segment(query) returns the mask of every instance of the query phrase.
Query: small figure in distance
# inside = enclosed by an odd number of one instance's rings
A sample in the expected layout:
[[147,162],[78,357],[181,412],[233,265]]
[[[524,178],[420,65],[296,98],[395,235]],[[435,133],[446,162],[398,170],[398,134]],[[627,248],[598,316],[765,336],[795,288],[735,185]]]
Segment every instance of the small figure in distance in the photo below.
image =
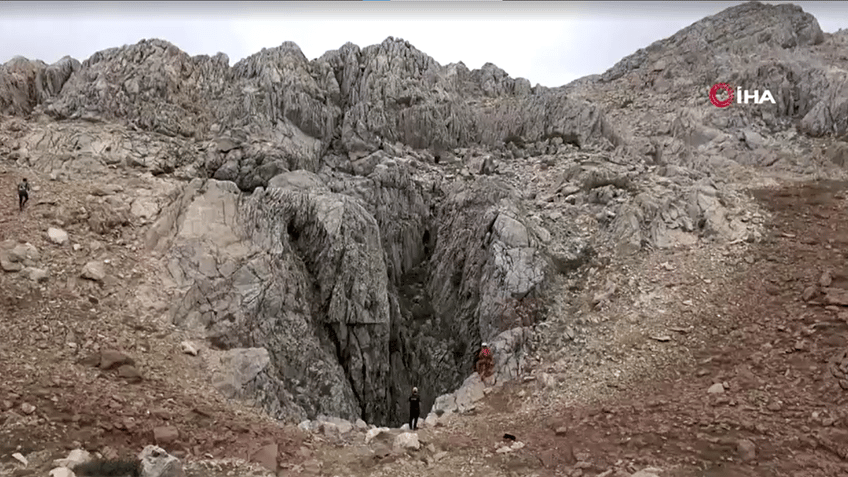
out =
[[28,200],[28,195],[30,190],[30,186],[26,178],[23,178],[22,181],[18,185],[19,207],[20,211],[23,211],[25,205]]
[[493,374],[494,368],[494,362],[492,352],[484,341],[481,345],[481,350],[478,356],[478,362],[477,360],[476,370],[482,381],[485,383],[488,378]]
[[409,398],[410,412],[410,422],[409,424],[410,430],[417,430],[417,425],[420,414],[420,398],[417,387],[413,387],[412,394]]

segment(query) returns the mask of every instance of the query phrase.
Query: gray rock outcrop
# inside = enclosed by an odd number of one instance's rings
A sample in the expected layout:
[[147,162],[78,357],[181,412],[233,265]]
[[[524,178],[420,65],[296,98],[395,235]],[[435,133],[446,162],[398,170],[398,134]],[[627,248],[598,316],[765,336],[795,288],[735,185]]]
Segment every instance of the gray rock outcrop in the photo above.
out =
[[[310,61],[293,42],[263,50],[231,66],[225,55],[191,57],[166,41],[152,40],[99,52],[81,63],[67,57],[52,66],[18,57],[0,66],[0,114],[0,158],[45,172],[52,180],[82,183],[91,191],[83,207],[65,214],[98,234],[119,233],[124,226],[146,231],[146,248],[159,260],[161,275],[138,286],[139,310],[167,314],[174,323],[207,341],[202,355],[219,390],[228,397],[253,400],[275,416],[298,422],[321,415],[386,425],[405,421],[407,395],[413,385],[421,389],[424,415],[440,396],[453,396],[454,406],[468,408],[482,391],[471,370],[480,342],[498,338],[497,379],[515,378],[525,358],[512,350],[524,331],[505,319],[515,301],[545,299],[558,276],[577,277],[601,254],[607,260],[653,248],[691,247],[712,241],[758,241],[760,224],[743,189],[757,173],[836,177],[845,173],[848,118],[847,33],[823,34],[815,19],[794,6],[748,2],[705,19],[626,58],[605,73],[558,88],[534,87],[491,64],[471,71],[461,63],[442,65],[399,38],[362,48],[350,43]],[[0,267],[12,277],[25,276],[39,283],[49,276],[29,247],[6,240],[0,246]],[[709,104],[707,93],[714,82],[773,92],[775,104],[737,105],[722,110]],[[105,287],[114,278],[102,258],[78,264],[83,276]],[[113,188],[85,184],[92,176],[122,182]]]
[[[492,183],[467,192],[466,199],[491,210],[478,216],[472,208],[430,233],[457,238],[428,244],[421,240],[429,228],[424,188],[412,185],[406,169],[383,165],[368,179],[373,195],[360,197],[332,192],[321,177],[301,170],[272,178],[270,189],[257,188],[250,197],[242,197],[231,182],[195,180],[154,225],[147,245],[169,254],[167,283],[184,298],[172,309],[174,323],[203,332],[213,346],[226,352],[216,359],[220,388],[229,397],[257,396],[264,406],[277,415],[300,420],[324,413],[353,421],[360,417],[372,422],[398,418],[408,389],[415,384],[441,393],[460,383],[477,339],[499,331],[491,318],[497,312],[495,300],[508,296],[531,293],[544,279],[546,263],[523,226],[500,198],[509,192],[491,193]],[[470,254],[464,278],[457,281],[455,268],[433,268],[431,276],[416,270],[431,254],[437,263],[456,263],[456,253]],[[430,305],[429,288],[444,299]],[[252,359],[245,347],[262,351]],[[487,284],[478,291],[472,284],[479,281]],[[472,291],[476,299],[463,296]]]
[[[321,156],[331,147],[356,159],[396,142],[419,148],[447,149],[470,143],[496,145],[516,136],[530,141],[553,135],[576,135],[583,143],[603,140],[617,144],[620,140],[598,107],[551,89],[529,87],[527,80],[511,78],[492,64],[471,72],[463,64],[443,66],[401,39],[388,38],[384,43],[361,49],[351,43],[310,62],[291,41],[251,56],[229,68],[226,55],[191,57],[163,40],[146,40],[133,45],[101,51],[80,64],[67,59],[49,68],[68,72],[66,76],[51,74],[47,93],[22,98],[21,92],[31,85],[38,85],[41,65],[20,58],[4,65],[7,85],[0,93],[6,111],[21,114],[37,110],[59,119],[118,120],[134,128],[173,137],[216,140],[208,150],[204,166],[209,175],[220,180],[233,180],[246,190],[266,185],[269,178],[285,170],[303,169],[317,172]],[[230,134],[216,138],[224,130]]]

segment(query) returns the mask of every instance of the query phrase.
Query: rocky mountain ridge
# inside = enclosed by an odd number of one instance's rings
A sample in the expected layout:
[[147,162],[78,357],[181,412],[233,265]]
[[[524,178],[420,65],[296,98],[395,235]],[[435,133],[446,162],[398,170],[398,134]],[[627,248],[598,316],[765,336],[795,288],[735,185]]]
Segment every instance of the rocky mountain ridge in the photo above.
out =
[[[293,42],[262,51],[231,66],[224,55],[191,57],[162,39],[101,51],[81,63],[68,57],[51,66],[18,58],[0,67],[0,112],[4,113],[2,156],[62,181],[77,182],[97,177],[126,184],[126,188],[94,197],[76,219],[99,233],[126,236],[126,246],[148,251],[158,273],[146,276],[132,297],[142,314],[174,323],[208,345],[202,353],[219,389],[229,397],[251,399],[274,417],[299,421],[322,414],[379,424],[403,421],[405,392],[414,384],[425,390],[424,411],[467,379],[478,345],[517,325],[503,322],[513,304],[535,299],[566,323],[600,307],[623,286],[601,282],[588,273],[631,253],[720,242],[760,240],[759,225],[751,222],[752,200],[741,190],[765,175],[844,176],[848,149],[840,139],[847,129],[845,34],[823,34],[814,18],[795,7],[751,3],[728,9],[632,55],[602,75],[558,88],[533,87],[490,64],[471,72],[462,64],[441,65],[400,38],[363,48],[348,44],[309,62]],[[769,86],[777,104],[719,109],[709,104],[706,92],[713,81]]]

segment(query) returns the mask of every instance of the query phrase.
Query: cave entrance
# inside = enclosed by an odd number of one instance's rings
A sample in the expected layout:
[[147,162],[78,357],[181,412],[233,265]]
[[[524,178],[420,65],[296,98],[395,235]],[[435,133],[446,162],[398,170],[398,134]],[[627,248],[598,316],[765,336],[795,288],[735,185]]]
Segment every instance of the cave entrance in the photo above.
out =
[[[413,386],[418,387],[421,395],[421,417],[426,416],[439,395],[452,391],[458,384],[461,374],[454,355],[452,343],[457,340],[449,320],[436,313],[426,286],[429,276],[429,268],[426,261],[402,275],[397,286],[397,292],[400,315],[393,324],[392,356],[394,383],[396,407],[400,421],[395,425],[401,425],[408,416],[408,408],[407,399]],[[429,241],[428,233],[424,232],[425,241]]]

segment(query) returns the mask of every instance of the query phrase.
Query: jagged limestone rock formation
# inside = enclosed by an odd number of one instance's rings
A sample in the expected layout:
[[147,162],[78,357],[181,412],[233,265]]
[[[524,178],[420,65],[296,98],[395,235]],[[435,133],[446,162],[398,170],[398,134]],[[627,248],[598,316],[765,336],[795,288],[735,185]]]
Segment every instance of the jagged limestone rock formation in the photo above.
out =
[[55,98],[72,75],[80,69],[80,63],[76,60],[66,56],[52,65],[47,65],[40,61],[31,61],[21,57],[16,57],[0,67],[0,113],[7,114],[26,114],[30,112],[37,106],[45,103]]
[[[364,48],[349,44],[309,61],[293,42],[266,49],[231,66],[225,55],[191,57],[166,41],[152,40],[99,52],[81,64],[67,57],[53,65],[17,58],[0,67],[0,113],[16,116],[1,123],[0,155],[50,174],[56,180],[86,180],[94,176],[118,178],[139,194],[98,194],[74,217],[105,233],[117,224],[150,225],[147,245],[162,256],[162,278],[144,284],[144,295],[171,291],[169,317],[180,326],[206,337],[215,349],[208,362],[224,395],[253,399],[274,415],[299,421],[322,414],[383,424],[401,420],[410,386],[423,389],[422,411],[426,413],[436,397],[458,388],[470,374],[478,344],[503,332],[504,304],[512,299],[543,297],[556,274],[573,274],[600,252],[636,253],[648,247],[695,246],[709,240],[757,240],[738,186],[754,168],[809,174],[844,170],[844,148],[837,139],[846,133],[846,33],[823,35],[815,19],[794,7],[749,3],[725,10],[629,56],[603,75],[588,77],[561,88],[534,87],[489,63],[472,72],[461,63],[441,65],[403,40],[392,38]],[[721,109],[708,105],[708,87],[721,80],[750,89],[770,89],[777,103]],[[164,296],[144,298],[157,311]]]
[[[362,50],[350,44],[310,62],[293,42],[257,53],[228,68],[226,55],[191,57],[163,40],[146,40],[137,44],[98,52],[80,65],[77,74],[56,78],[49,84],[62,87],[62,94],[46,104],[41,96],[22,100],[11,94],[9,112],[27,113],[38,109],[58,119],[80,118],[121,121],[141,130],[188,138],[208,139],[220,132],[234,132],[269,146],[245,149],[217,144],[205,163],[207,172],[221,180],[234,180],[246,191],[265,184],[274,173],[301,168],[317,172],[320,158],[330,146],[357,158],[379,150],[385,143],[399,142],[417,148],[450,148],[471,143],[495,145],[517,135],[532,141],[550,135],[577,135],[583,143],[603,139],[612,144],[620,141],[597,107],[556,90],[529,87],[527,80],[513,80],[492,64],[471,73],[462,64],[443,66],[402,40],[390,39]],[[17,92],[36,81],[34,72],[18,79]],[[23,60],[5,66],[8,71],[25,70],[30,63]]]
[[233,182],[195,180],[152,231],[150,245],[172,253],[168,267],[174,286],[184,293],[180,304],[172,310],[175,323],[204,332],[213,345],[222,349],[263,346],[272,357],[262,384],[255,387],[265,408],[279,416],[302,419],[321,412],[353,419],[362,414],[374,418],[385,413],[389,312],[386,285],[387,278],[376,222],[359,204],[347,197],[312,188],[308,193],[284,188],[257,189],[249,199],[241,199]]
[[[237,389],[227,380],[226,394],[233,396],[255,395],[275,415],[302,420],[323,413],[354,420],[359,416],[373,422],[396,418],[403,409],[397,403],[413,383],[436,392],[445,392],[461,382],[478,339],[501,332],[495,320],[501,298],[530,294],[544,281],[546,262],[514,210],[509,208],[493,182],[458,195],[467,198],[443,212],[457,218],[430,232],[423,187],[411,186],[408,170],[390,160],[375,169],[369,201],[331,191],[322,177],[302,170],[274,177],[268,190],[259,188],[248,198],[241,198],[232,182],[194,180],[151,229],[149,247],[168,253],[169,282],[182,298],[172,311],[174,323],[203,333],[219,349],[264,348],[272,358]],[[422,262],[431,252],[435,263],[456,263],[456,253],[470,255],[463,284],[456,281],[454,268],[436,267],[428,274]],[[423,239],[430,233],[451,238],[429,244]],[[472,200],[489,212],[465,207]],[[429,304],[436,293],[441,300]],[[362,203],[375,211],[379,221]],[[439,290],[446,283],[454,289]]]
[[[797,138],[787,137],[777,142],[745,140],[753,135],[768,137],[779,131],[791,130],[797,122],[797,132],[814,137],[844,135],[848,130],[848,71],[835,65],[844,62],[845,32],[830,34],[823,33],[814,17],[795,5],[770,5],[757,2],[746,2],[699,21],[666,39],[660,40],[623,59],[595,81],[575,83],[570,89],[578,95],[596,98],[607,106],[606,112],[611,122],[624,127],[623,136],[642,136],[654,141],[653,147],[645,145],[645,149],[665,163],[674,162],[697,169],[729,175],[727,159],[740,164],[769,167],[800,173],[809,173],[822,165],[822,157],[810,157],[809,147],[787,148],[786,140],[797,143]],[[708,99],[709,90],[716,82],[749,91],[770,92],[775,102],[735,104],[723,109],[712,106]],[[790,157],[803,151],[808,156],[800,161]]]

